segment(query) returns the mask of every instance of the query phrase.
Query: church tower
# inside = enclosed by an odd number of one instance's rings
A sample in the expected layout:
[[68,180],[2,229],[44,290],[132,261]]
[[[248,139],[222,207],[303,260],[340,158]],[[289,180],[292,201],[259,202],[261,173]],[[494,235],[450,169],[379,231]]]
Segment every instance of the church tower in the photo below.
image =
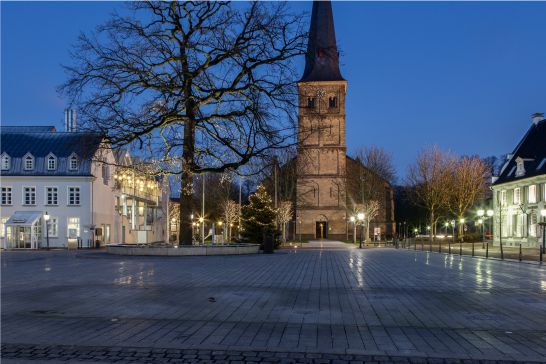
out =
[[336,42],[331,1],[314,1],[313,6],[304,74],[298,84],[299,103],[298,118],[297,189],[296,207],[297,231],[303,239],[346,239],[346,155],[345,132],[345,100],[347,83],[341,75],[339,67],[339,57]]

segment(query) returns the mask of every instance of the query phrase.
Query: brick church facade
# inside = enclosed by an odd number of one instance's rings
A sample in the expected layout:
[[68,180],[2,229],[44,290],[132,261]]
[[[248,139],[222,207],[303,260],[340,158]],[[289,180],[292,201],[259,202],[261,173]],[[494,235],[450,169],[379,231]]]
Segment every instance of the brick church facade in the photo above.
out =
[[[381,209],[371,229],[371,235],[375,230],[383,238],[391,236],[395,229],[392,187],[372,172],[367,170],[357,161],[347,156],[346,143],[346,123],[345,102],[348,82],[342,77],[339,66],[339,56],[336,43],[331,1],[314,1],[311,22],[304,74],[298,84],[299,101],[298,130],[298,145],[296,162],[295,209],[296,234],[304,239],[318,239],[323,238],[344,240],[351,236],[352,229],[349,225],[349,216],[354,204],[360,203],[354,179],[366,175],[365,181],[373,181],[374,195],[380,203]],[[357,183],[362,183],[362,178]]]

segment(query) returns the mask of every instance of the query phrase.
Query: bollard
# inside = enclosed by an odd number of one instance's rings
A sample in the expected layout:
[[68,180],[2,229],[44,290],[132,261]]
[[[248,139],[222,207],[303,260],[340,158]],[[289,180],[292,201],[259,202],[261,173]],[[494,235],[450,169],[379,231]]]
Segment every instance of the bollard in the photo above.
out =
[[474,257],[475,253],[475,249],[474,242],[472,242],[472,257]]
[[487,260],[488,256],[488,250],[489,244],[487,241],[486,246],[486,256],[485,256]]
[[460,242],[459,255],[462,255],[462,242]]
[[441,247],[442,242],[440,240],[439,245],[439,247],[438,252],[441,253],[442,252]]
[[448,253],[451,254],[451,241],[449,241],[448,244]]
[[415,240],[414,240],[414,250],[418,250],[416,248],[417,241]]
[[542,247],[543,246],[540,246],[539,251],[539,260],[541,264],[543,261],[543,252],[544,254]]
[[502,260],[504,259],[503,246],[501,241],[500,246],[501,260]]
[[521,263],[522,259],[522,245],[520,242],[519,247],[519,260]]

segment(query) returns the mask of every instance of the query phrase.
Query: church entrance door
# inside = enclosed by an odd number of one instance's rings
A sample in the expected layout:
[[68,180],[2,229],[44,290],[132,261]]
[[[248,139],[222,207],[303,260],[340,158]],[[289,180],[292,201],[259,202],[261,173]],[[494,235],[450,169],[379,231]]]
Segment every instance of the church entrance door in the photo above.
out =
[[316,238],[319,239],[326,239],[327,237],[328,227],[328,223],[324,221],[317,221],[316,224]]

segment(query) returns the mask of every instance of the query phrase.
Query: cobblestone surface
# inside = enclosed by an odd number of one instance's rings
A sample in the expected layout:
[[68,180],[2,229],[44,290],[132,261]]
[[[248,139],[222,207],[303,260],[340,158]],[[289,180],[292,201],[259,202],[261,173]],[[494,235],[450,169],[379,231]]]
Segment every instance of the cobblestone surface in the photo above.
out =
[[65,350],[76,350],[79,360],[113,361],[108,357],[128,357],[127,361],[135,361],[141,356],[156,355],[163,360],[203,360],[252,362],[283,359],[316,359],[333,362],[359,361],[353,355],[369,355],[372,362],[395,362],[396,357],[422,362],[444,358],[467,360],[546,361],[546,270],[541,266],[391,249],[322,249],[283,250],[271,255],[216,257],[129,257],[111,256],[101,252],[1,252],[2,290],[1,294],[2,326],[1,338],[6,350],[3,355],[11,358],[8,350],[18,347],[17,355],[43,356],[72,361]]
[[287,352],[269,352],[265,353],[240,351],[202,350],[182,350],[157,348],[111,347],[58,346],[22,345],[9,345],[2,345],[2,359],[8,361],[32,361],[39,360],[46,361],[79,362],[126,363],[230,363],[275,363],[280,364],[299,363],[320,364],[324,363],[341,364],[377,363],[418,364],[497,364],[518,363],[518,361],[494,360],[480,360],[449,358],[413,357],[374,355],[323,354],[317,353]]

